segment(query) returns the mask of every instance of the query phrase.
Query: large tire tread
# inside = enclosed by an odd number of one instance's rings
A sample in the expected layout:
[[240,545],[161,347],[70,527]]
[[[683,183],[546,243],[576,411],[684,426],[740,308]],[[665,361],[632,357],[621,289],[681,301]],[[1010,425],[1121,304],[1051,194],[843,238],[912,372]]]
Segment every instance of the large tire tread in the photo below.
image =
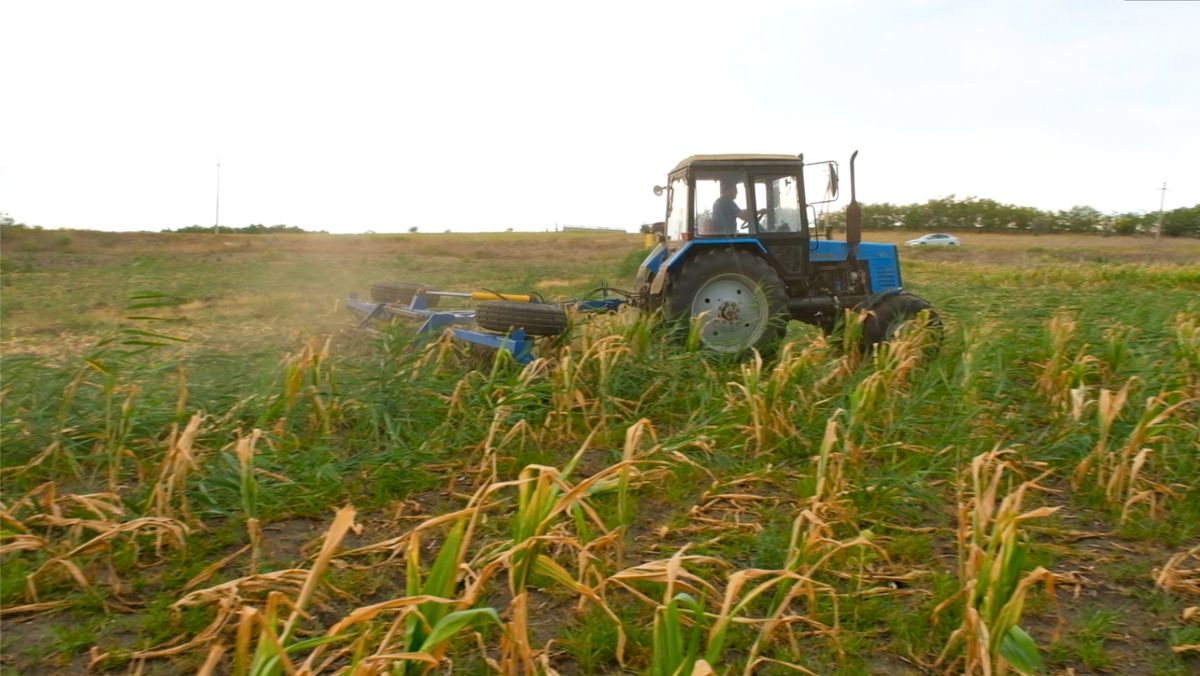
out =
[[[372,301],[379,303],[410,303],[416,294],[433,289],[427,285],[418,283],[399,281],[383,281],[371,285],[370,290]],[[427,295],[425,299],[427,308],[432,308],[438,306],[439,296]]]
[[475,321],[481,328],[502,333],[506,333],[519,329],[530,335],[539,336],[555,336],[561,334],[566,329],[567,321],[566,313],[561,306],[548,304],[513,301],[483,301],[476,306]]
[[903,292],[885,299],[872,309],[863,324],[863,346],[868,352],[879,344],[891,340],[895,332],[904,322],[916,318],[923,311],[928,310],[929,325],[940,332],[942,325],[940,318],[928,301],[910,293]]
[[664,315],[667,321],[682,325],[689,322],[693,297],[707,281],[718,275],[736,272],[759,284],[767,299],[769,323],[753,345],[748,345],[742,352],[753,348],[764,354],[772,354],[784,336],[790,316],[787,310],[787,293],[775,270],[761,257],[742,250],[721,249],[716,251],[705,252],[686,262],[677,277],[670,280],[670,285],[664,296]]

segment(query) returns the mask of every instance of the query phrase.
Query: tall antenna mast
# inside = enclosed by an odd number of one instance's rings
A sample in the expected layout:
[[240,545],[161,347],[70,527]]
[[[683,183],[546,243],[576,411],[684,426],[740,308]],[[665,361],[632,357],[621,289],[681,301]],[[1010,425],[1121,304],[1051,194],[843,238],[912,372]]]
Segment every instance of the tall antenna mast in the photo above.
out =
[[220,157],[217,158],[216,173],[216,207],[214,223],[214,234],[219,234],[219,216],[220,194]]
[[1155,234],[1156,241],[1161,237],[1164,214],[1165,194],[1168,188],[1166,183],[1164,180],[1162,187],[1159,189],[1161,192],[1159,216]]

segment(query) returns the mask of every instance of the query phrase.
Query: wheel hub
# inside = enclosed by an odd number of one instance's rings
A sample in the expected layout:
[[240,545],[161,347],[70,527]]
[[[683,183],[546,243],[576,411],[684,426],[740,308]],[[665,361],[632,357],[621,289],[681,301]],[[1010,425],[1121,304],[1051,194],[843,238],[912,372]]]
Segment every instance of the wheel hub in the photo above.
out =
[[725,322],[733,322],[738,320],[741,315],[741,305],[733,301],[725,301],[720,304],[716,314],[718,319]]
[[765,329],[769,315],[768,302],[765,294],[754,280],[736,272],[713,277],[700,286],[693,298],[691,309],[692,316],[699,317],[700,338],[707,348],[724,352],[739,352],[756,343]]

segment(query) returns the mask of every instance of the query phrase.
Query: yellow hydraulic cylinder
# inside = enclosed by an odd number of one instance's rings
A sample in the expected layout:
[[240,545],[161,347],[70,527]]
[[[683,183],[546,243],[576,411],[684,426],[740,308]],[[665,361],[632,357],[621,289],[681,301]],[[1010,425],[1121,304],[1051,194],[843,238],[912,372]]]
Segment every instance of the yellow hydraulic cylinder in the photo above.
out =
[[471,300],[481,301],[496,300],[503,300],[521,302],[533,302],[531,296],[523,294],[504,294],[492,292],[478,291],[470,293]]

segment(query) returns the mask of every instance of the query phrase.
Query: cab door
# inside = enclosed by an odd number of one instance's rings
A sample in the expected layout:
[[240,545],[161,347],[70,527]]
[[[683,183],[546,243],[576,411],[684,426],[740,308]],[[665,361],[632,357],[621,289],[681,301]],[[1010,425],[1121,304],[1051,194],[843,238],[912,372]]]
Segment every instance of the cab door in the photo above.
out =
[[774,260],[775,265],[783,274],[787,281],[805,276],[808,264],[808,236],[797,175],[787,172],[756,173],[753,178],[750,208],[756,216],[757,237]]

